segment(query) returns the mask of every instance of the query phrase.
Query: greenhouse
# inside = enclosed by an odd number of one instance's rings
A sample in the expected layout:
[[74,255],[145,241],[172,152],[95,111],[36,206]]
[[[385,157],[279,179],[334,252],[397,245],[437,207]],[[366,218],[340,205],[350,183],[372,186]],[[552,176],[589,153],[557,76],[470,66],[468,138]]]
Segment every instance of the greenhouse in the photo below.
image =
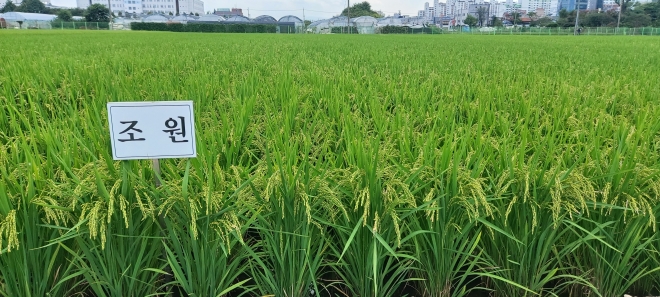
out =
[[233,16],[227,19],[226,22],[243,23],[251,22],[252,21],[248,18],[243,16],[235,15],[237,16]]
[[[152,15],[143,19],[144,22],[162,23],[166,23],[170,20],[166,17],[162,15]],[[188,21],[188,20],[192,20],[194,19],[183,16],[178,16],[174,18],[173,17],[172,21],[184,23]]]
[[391,26],[402,26],[404,25],[402,20],[404,20],[402,18],[388,17],[384,18],[382,18],[378,20],[377,25],[378,27]]
[[348,18],[344,16],[339,16],[341,17],[336,17],[329,19],[329,23],[331,28],[336,27],[347,27],[349,26],[349,22]]
[[27,29],[51,29],[51,23],[56,17],[55,15],[41,14],[32,13],[12,12],[8,12],[3,14],[0,14],[0,18],[5,20],[3,23],[6,28]]
[[206,14],[208,15],[204,15],[198,18],[197,21],[204,22],[220,22],[225,20],[225,18],[221,16],[213,14]]
[[401,19],[395,18],[376,19],[376,18],[369,16],[362,16],[355,18],[349,20],[346,16],[340,16],[329,19],[319,20],[311,23],[308,27],[307,32],[319,34],[336,33],[347,33],[370,34],[376,33],[379,26],[393,25],[394,26],[403,26]]
[[363,16],[356,18],[351,21],[355,26],[357,29],[359,34],[374,34],[378,21],[376,18],[369,16]]
[[267,15],[262,15],[253,19],[254,22],[263,23],[269,23],[269,24],[273,23],[277,23],[277,21],[274,17]]
[[408,25],[408,26],[417,28],[418,27],[420,28],[424,26],[424,24],[430,23],[428,21],[428,20],[423,17],[412,17],[404,19],[404,24]]
[[294,31],[298,33],[302,33],[303,32],[304,24],[303,20],[295,16],[291,15],[287,15],[279,19],[278,23],[284,24],[282,23],[287,23],[292,24],[295,29]]
[[[383,27],[400,27],[394,31],[413,32],[421,32],[425,30],[431,30],[425,25],[429,22],[422,17],[407,17],[403,18],[393,17],[376,18],[369,16],[362,16],[350,19],[350,21],[345,15],[333,18],[315,21],[308,26],[307,33],[323,34],[334,33],[342,34],[346,33],[369,34],[382,33]],[[410,29],[402,29],[401,27],[406,27]],[[409,30],[416,29],[412,31]]]
[[331,32],[331,29],[329,20],[326,19],[313,22],[308,26],[307,32],[311,33],[322,34],[326,34]]
[[[196,18],[192,16],[181,15],[167,20],[165,22],[169,21],[172,22],[181,23],[185,24],[190,21],[195,21],[196,19]],[[145,18],[145,22],[149,22],[146,20]],[[168,17],[164,16],[162,16],[166,18]]]

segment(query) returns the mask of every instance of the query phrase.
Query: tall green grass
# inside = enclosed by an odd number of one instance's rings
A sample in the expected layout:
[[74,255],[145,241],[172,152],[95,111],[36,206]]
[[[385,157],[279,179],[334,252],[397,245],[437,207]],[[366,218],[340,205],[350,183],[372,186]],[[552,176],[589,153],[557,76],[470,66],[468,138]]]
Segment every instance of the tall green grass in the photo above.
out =
[[[2,32],[0,90],[0,296],[168,296],[181,293],[191,296],[459,296],[488,292],[496,296],[620,296],[625,293],[660,294],[660,258],[657,231],[660,214],[660,90],[657,86],[659,45],[654,39],[625,37],[521,36],[216,36],[143,32]],[[149,161],[116,162],[111,159],[105,107],[108,101],[194,100],[199,157],[161,160],[161,175],[156,177]]]

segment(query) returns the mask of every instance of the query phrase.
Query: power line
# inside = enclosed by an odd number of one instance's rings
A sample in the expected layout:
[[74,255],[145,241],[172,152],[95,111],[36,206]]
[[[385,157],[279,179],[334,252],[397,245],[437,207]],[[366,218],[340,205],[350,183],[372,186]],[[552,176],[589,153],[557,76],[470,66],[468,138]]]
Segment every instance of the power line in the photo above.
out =
[[298,9],[280,10],[263,10],[251,9],[251,11],[268,12],[301,12],[306,11],[310,12],[325,13],[334,14],[338,13],[336,11],[332,12],[326,11],[310,10],[308,9]]
[[325,13],[330,13],[335,14],[337,13],[336,11],[334,12],[320,11],[305,9],[308,11],[314,12]]
[[302,9],[285,10],[263,10],[251,9],[254,11],[260,11],[264,12],[275,11],[281,11],[279,12],[286,11],[286,12],[293,11],[302,11]]

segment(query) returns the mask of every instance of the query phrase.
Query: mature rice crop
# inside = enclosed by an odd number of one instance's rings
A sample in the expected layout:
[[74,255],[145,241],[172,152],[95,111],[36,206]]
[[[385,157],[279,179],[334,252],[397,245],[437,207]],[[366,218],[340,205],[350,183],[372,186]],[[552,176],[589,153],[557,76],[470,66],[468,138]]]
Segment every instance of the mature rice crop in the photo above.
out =
[[[218,35],[139,32],[0,32],[0,296],[312,296],[463,296],[491,291],[496,296],[621,296],[625,293],[657,294],[660,289],[660,244],[657,230],[660,217],[660,68],[660,44],[656,38],[637,37],[511,36],[386,36]],[[161,187],[155,187],[151,161],[112,161],[107,121],[106,101],[193,100],[195,104],[198,158],[161,160]]]

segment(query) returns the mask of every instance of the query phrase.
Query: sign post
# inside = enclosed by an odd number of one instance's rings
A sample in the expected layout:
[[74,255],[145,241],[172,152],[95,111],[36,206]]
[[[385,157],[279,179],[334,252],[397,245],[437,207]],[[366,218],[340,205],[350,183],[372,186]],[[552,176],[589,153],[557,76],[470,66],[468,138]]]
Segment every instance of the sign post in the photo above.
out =
[[[165,101],[161,102],[107,102],[108,117],[112,147],[113,160],[130,160],[151,159],[154,173],[154,183],[157,188],[161,186],[160,158],[196,158],[196,145],[193,106],[193,101]],[[164,241],[166,225],[164,217],[161,213],[159,217],[159,223]],[[163,249],[163,258],[168,257]],[[170,283],[169,274],[165,282]]]

